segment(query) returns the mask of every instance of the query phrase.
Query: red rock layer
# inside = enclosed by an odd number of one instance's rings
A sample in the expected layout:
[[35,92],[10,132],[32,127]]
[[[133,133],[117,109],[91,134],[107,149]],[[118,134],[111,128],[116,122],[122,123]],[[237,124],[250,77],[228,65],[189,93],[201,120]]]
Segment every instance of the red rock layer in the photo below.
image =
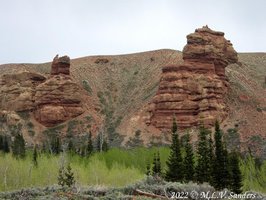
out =
[[151,115],[150,119],[147,123],[152,125],[160,129],[171,129],[173,118],[175,115],[179,128],[189,128],[194,126],[198,126],[201,122],[208,126],[212,126],[216,120],[223,120],[227,115],[227,111],[223,96],[226,94],[228,84],[225,75],[225,68],[228,64],[237,62],[237,54],[230,42],[224,38],[224,33],[211,30],[207,26],[196,30],[195,33],[189,34],[187,37],[187,44],[183,50],[183,63],[179,65],[169,65],[163,67],[159,88],[155,97],[153,99],[149,111]]
[[70,58],[68,56],[58,57],[58,54],[53,60],[51,68],[51,75],[60,75],[58,74],[70,75]]
[[85,101],[82,101],[82,89],[70,78],[70,58],[67,56],[60,57],[56,56],[53,61],[51,68],[51,76],[47,78],[39,74],[28,72],[24,72],[16,74],[9,74],[3,75],[0,79],[0,109],[8,111],[33,111],[35,119],[44,126],[51,127],[80,115],[85,112],[84,105]]
[[36,109],[34,113],[36,120],[47,127],[56,125],[63,122],[80,115],[84,112],[83,106],[82,105],[79,86],[75,83],[69,78],[62,76],[53,76],[45,82],[41,84],[36,87],[35,101]]

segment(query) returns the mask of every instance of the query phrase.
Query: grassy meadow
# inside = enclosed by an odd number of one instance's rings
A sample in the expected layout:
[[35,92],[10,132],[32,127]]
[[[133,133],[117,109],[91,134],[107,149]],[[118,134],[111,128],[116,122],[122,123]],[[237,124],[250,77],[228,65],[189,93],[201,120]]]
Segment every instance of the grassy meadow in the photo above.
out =
[[[40,154],[38,156],[38,166],[34,167],[32,160],[32,152],[28,151],[25,159],[17,159],[12,156],[12,154],[0,154],[0,191],[8,191],[32,187],[45,187],[45,186],[57,184],[58,171],[63,162],[70,162],[75,178],[77,186],[94,186],[117,187],[122,187],[136,182],[145,178],[146,167],[148,163],[152,163],[154,154],[159,150],[161,158],[162,169],[166,169],[166,161],[169,155],[170,149],[166,147],[154,148],[148,148],[140,147],[130,150],[126,150],[115,148],[108,150],[110,151],[99,153],[94,153],[90,158],[85,158],[75,154],[65,154],[61,153],[60,155]],[[254,159],[249,156],[240,161],[243,178],[243,191],[254,191],[266,193],[266,160],[259,166],[256,165]]]

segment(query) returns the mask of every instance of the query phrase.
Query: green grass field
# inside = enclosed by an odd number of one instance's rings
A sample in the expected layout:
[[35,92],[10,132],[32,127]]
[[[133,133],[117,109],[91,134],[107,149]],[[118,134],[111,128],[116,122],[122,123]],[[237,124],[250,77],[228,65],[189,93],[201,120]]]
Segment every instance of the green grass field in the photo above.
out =
[[[165,169],[166,165],[166,161],[169,155],[170,150],[166,147],[162,147],[158,148],[138,148],[130,150],[112,149],[107,152],[99,153],[95,153],[89,158],[83,158],[77,155],[64,154],[54,155],[40,154],[38,158],[38,167],[34,167],[32,160],[32,153],[28,151],[25,159],[16,159],[10,154],[0,154],[0,191],[7,191],[33,187],[42,187],[57,184],[57,179],[59,166],[64,162],[70,162],[75,176],[76,184],[80,186],[107,186],[120,187],[134,183],[145,178],[145,174],[147,163],[152,163],[154,153],[159,150],[161,156],[162,168]],[[243,191],[254,191],[266,193],[266,161],[262,164],[260,168],[256,168],[254,160],[249,157],[244,160],[241,160],[241,169],[243,176]]]

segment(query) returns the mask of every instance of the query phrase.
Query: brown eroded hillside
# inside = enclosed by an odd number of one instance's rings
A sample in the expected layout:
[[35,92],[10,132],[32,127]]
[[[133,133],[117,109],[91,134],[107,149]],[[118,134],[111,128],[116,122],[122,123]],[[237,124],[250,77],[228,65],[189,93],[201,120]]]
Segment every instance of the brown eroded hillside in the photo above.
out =
[[[154,96],[158,88],[162,67],[169,64],[179,64],[182,60],[182,53],[174,50],[163,49],[154,51],[124,55],[108,56],[90,56],[71,60],[71,64],[70,73],[74,80],[87,90],[88,95],[99,101],[99,110],[104,120],[102,128],[110,132],[117,132],[121,135],[125,135],[126,140],[129,136],[133,136],[136,131],[140,129],[142,137],[149,143],[151,134],[159,140],[166,140],[162,136],[160,139],[160,132],[154,128],[148,127],[143,123],[139,123],[139,120],[146,116],[142,116],[142,110],[151,100]],[[238,64],[229,65],[226,69],[226,74],[229,79],[230,85],[226,101],[229,111],[229,117],[223,122],[223,126],[227,129],[237,127],[240,133],[242,141],[246,141],[251,137],[257,142],[263,142],[259,136],[266,137],[266,79],[266,53],[240,53]],[[13,73],[25,70],[49,75],[51,63],[45,63],[41,64],[6,64],[0,66],[0,74]],[[33,120],[36,132],[43,132],[46,128]],[[74,119],[78,120],[86,115],[86,113]],[[65,122],[65,127],[67,127],[69,122]]]

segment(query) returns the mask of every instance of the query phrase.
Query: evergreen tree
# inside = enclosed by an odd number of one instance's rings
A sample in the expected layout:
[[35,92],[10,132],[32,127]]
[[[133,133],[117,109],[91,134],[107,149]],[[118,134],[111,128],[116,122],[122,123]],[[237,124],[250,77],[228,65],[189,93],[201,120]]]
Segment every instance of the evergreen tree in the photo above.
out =
[[0,151],[3,151],[4,153],[8,153],[11,151],[9,149],[8,138],[5,136],[0,135]]
[[157,155],[155,152],[154,155],[153,161],[152,174],[154,176],[161,176],[161,168],[160,155],[158,150]]
[[73,173],[70,165],[69,163],[66,169],[65,168],[64,166],[61,166],[59,169],[58,179],[57,177],[58,181],[58,185],[62,186],[62,187],[66,185],[66,186],[70,187],[74,185],[75,183],[74,173]]
[[167,181],[177,182],[178,181],[182,181],[183,179],[183,171],[182,158],[180,145],[179,138],[177,132],[177,124],[175,119],[175,117],[173,121],[172,132],[172,143],[170,149],[171,150],[170,155],[167,162],[166,161],[167,167],[166,173],[165,177]]
[[106,140],[105,138],[102,145],[102,151],[107,152],[109,148],[108,145],[107,141]]
[[58,185],[62,186],[62,188],[65,184],[65,179],[64,175],[65,171],[64,173],[64,167],[63,166],[59,168],[59,172],[58,176],[57,180],[58,178]]
[[196,178],[197,182],[201,183],[205,182],[209,182],[211,176],[210,171],[211,164],[209,158],[209,146],[207,136],[207,134],[208,136],[210,131],[208,130],[202,125],[200,128],[199,132],[198,141],[197,153],[198,157],[196,168]]
[[101,131],[97,136],[96,143],[97,141],[96,147],[98,152],[102,152],[103,150],[104,135]]
[[65,172],[65,184],[69,187],[73,186],[75,184],[74,173],[73,173],[70,165],[69,163]]
[[194,165],[194,158],[192,145],[190,143],[190,137],[189,133],[187,133],[185,139],[185,145],[184,143],[185,151],[184,164],[184,178],[185,182],[193,181],[194,179],[194,172],[195,174]]
[[208,156],[210,168],[209,169],[209,176],[210,174],[209,181],[210,185],[214,185],[213,176],[214,178],[214,169],[213,171],[215,159],[214,152],[214,146],[212,137],[212,133],[210,130],[209,135],[209,141],[208,139],[209,150],[208,148],[209,152]]
[[68,143],[68,148],[67,146],[68,152],[72,153],[76,152],[75,151],[74,145],[72,139],[70,139]]
[[86,145],[85,147],[84,145],[80,148],[79,153],[81,157],[85,157],[86,155]]
[[54,138],[53,136],[51,143],[51,147],[52,153],[57,154],[59,154],[61,150],[61,145],[60,138],[56,136]]
[[225,143],[224,142],[223,157],[223,163],[224,161],[223,167],[224,171],[222,172],[224,173],[223,176],[224,188],[229,188],[230,186],[230,184],[231,174],[229,170],[230,166],[228,152],[227,148]]
[[37,167],[38,165],[37,157],[38,159],[37,149],[35,145],[34,149],[33,156],[32,160],[35,167]]
[[17,158],[24,158],[25,156],[25,141],[22,135],[21,134],[17,134],[15,137],[14,141],[12,145],[12,151],[13,155]]
[[1,152],[4,148],[4,138],[1,134],[0,136],[0,150]]
[[87,156],[88,156],[92,155],[93,151],[93,147],[92,136],[91,131],[89,134],[87,148]]
[[3,152],[5,153],[9,153],[10,151],[8,140],[7,136],[4,136],[3,141]]
[[148,163],[146,169],[146,175],[149,176],[151,175],[151,168],[150,163]]
[[218,190],[224,189],[227,185],[227,180],[228,178],[226,173],[228,173],[228,171],[226,169],[227,165],[225,156],[224,145],[222,139],[222,131],[220,128],[219,122],[217,121],[216,120],[215,127],[215,158],[213,168],[213,186]]
[[229,187],[234,193],[239,194],[243,191],[241,190],[242,184],[242,175],[240,169],[239,162],[239,158],[238,154],[234,151],[230,154],[229,158],[230,170],[231,177],[230,180],[230,187]]
[[161,167],[160,154],[158,150],[156,160],[157,164],[156,162],[157,166],[157,173],[160,177],[161,175]]

